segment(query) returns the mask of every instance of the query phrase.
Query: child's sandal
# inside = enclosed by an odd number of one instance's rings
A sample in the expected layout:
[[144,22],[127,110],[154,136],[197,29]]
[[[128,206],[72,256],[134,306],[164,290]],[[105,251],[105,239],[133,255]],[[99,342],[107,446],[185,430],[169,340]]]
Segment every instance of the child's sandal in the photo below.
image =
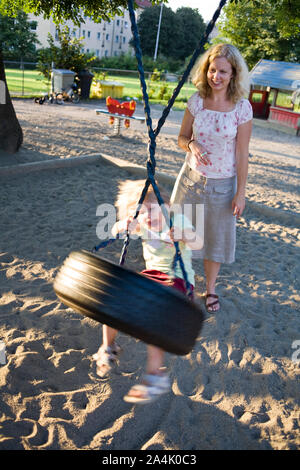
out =
[[142,404],[146,404],[151,403],[170,390],[170,380],[168,374],[160,375],[147,374],[145,375],[141,384],[134,385],[124,397],[124,401],[131,403]]
[[[114,355],[117,357],[120,353],[122,349],[121,348],[116,342],[113,342],[111,345],[106,348],[107,351],[113,355]],[[101,358],[103,350],[103,347],[101,346],[96,353],[92,356],[95,361],[96,361]]]
[[121,349],[115,342],[111,345],[104,349],[100,347],[98,351],[93,355],[93,359],[96,360],[97,369],[96,370],[97,375],[102,378],[106,376],[113,368],[117,363],[117,359],[118,355],[121,351]]

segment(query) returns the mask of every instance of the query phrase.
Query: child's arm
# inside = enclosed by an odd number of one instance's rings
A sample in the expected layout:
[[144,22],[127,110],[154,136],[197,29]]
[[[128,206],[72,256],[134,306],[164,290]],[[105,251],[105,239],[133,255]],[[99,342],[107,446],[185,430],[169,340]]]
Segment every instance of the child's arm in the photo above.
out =
[[185,243],[190,249],[195,250],[200,250],[203,246],[203,240],[202,236],[198,235],[192,228],[185,228],[182,232],[182,236],[178,237],[174,237],[174,226],[170,231],[170,238],[174,241],[181,241]]
[[188,218],[178,215],[180,216],[175,217],[174,225],[170,232],[170,238],[174,241],[181,241],[185,243],[190,249],[195,250],[200,250],[203,246],[204,242],[202,234],[198,234],[190,222]]
[[115,223],[111,231],[113,237],[116,237],[118,233],[119,234],[127,231],[128,229],[129,233],[138,233],[139,231],[139,224],[137,220],[132,218],[134,216],[130,216],[126,218]]
[[183,236],[182,241],[187,244],[188,247],[193,250],[200,250],[203,246],[204,240],[203,242],[203,237],[197,234],[194,230],[189,228],[185,228],[183,232]]

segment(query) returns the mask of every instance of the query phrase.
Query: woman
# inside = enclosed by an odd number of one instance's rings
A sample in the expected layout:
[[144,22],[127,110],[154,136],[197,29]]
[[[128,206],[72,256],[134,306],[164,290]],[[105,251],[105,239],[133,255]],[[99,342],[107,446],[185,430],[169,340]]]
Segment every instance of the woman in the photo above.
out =
[[[171,199],[174,204],[192,204],[195,215],[197,204],[204,205],[204,245],[201,250],[193,253],[194,257],[204,258],[204,269],[206,280],[206,307],[209,312],[214,312],[220,309],[219,299],[214,290],[221,263],[232,263],[235,258],[235,250],[236,218],[242,215],[245,205],[245,191],[248,168],[249,143],[251,134],[253,114],[251,104],[244,96],[248,96],[249,88],[248,69],[240,53],[234,46],[227,44],[217,44],[206,51],[195,68],[193,82],[198,90],[188,101],[178,140],[179,146],[187,152],[185,162],[176,181]],[[197,222],[194,218],[193,225],[197,228]]]

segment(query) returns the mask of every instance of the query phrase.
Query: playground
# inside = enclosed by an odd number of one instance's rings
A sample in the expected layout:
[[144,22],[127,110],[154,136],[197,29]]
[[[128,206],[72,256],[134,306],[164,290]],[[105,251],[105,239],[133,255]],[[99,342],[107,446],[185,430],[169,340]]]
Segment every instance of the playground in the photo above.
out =
[[[145,343],[123,334],[118,338],[123,350],[119,366],[109,379],[97,377],[92,356],[99,346],[100,325],[58,302],[52,284],[59,266],[70,251],[83,248],[90,249],[97,243],[96,228],[99,218],[95,212],[101,203],[113,204],[119,182],[125,178],[135,179],[141,176],[105,161],[99,156],[99,161],[55,169],[56,162],[80,159],[87,155],[107,155],[132,165],[146,166],[148,138],[146,124],[133,121],[115,137],[107,115],[96,115],[95,108],[105,106],[104,102],[89,104],[37,105],[31,101],[15,99],[14,106],[24,133],[24,143],[19,152],[13,155],[1,154],[1,182],[0,197],[3,210],[1,221],[1,320],[0,335],[5,344],[7,362],[0,367],[1,394],[4,400],[1,423],[5,436],[0,443],[0,449],[39,449],[128,450],[275,449],[291,450],[299,448],[299,288],[299,175],[300,159],[299,138],[270,128],[263,128],[255,123],[250,146],[250,161],[246,211],[238,223],[238,241],[237,260],[233,267],[222,267],[218,288],[222,301],[222,309],[214,315],[208,315],[192,352],[182,358],[169,353],[167,360],[173,382],[172,391],[153,405],[138,407],[124,402],[122,398],[143,371],[146,358]],[[176,143],[183,111],[172,110],[158,138],[157,153],[157,170],[171,176],[176,176],[185,156]],[[144,268],[140,240],[131,240],[126,264],[135,270]],[[103,249],[101,255],[118,263],[122,241]],[[204,287],[202,264],[195,261],[197,302]],[[54,161],[54,167],[35,170],[27,165]],[[161,114],[161,106],[151,108],[154,123]],[[136,114],[143,115],[142,106],[138,104]]]

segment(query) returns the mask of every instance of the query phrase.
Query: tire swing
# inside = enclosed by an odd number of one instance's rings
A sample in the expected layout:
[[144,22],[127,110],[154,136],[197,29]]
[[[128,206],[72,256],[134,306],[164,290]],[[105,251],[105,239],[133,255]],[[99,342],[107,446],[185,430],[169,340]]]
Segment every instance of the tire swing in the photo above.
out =
[[[101,243],[91,251],[83,250],[70,253],[59,270],[54,282],[54,289],[57,296],[63,303],[78,312],[96,321],[109,326],[149,344],[154,345],[176,355],[186,355],[192,350],[203,323],[204,317],[203,309],[189,298],[191,290],[179,248],[179,242],[174,242],[175,251],[173,269],[179,261],[186,285],[187,296],[172,288],[167,287],[156,282],[123,266],[130,240],[129,233],[127,231],[120,259],[119,266],[100,257],[96,252],[116,240],[112,238]],[[166,213],[163,201],[154,177],[156,164],[155,157],[156,138],[173,104],[203,48],[226,1],[222,0],[206,30],[205,34],[194,53],[190,62],[161,117],[155,130],[153,130],[144,74],[140,44],[133,5],[133,0],[128,0],[128,4],[140,78],[149,137],[149,159],[147,163],[147,178],[133,219],[136,219],[151,184],[167,223],[171,229],[173,222]]]

